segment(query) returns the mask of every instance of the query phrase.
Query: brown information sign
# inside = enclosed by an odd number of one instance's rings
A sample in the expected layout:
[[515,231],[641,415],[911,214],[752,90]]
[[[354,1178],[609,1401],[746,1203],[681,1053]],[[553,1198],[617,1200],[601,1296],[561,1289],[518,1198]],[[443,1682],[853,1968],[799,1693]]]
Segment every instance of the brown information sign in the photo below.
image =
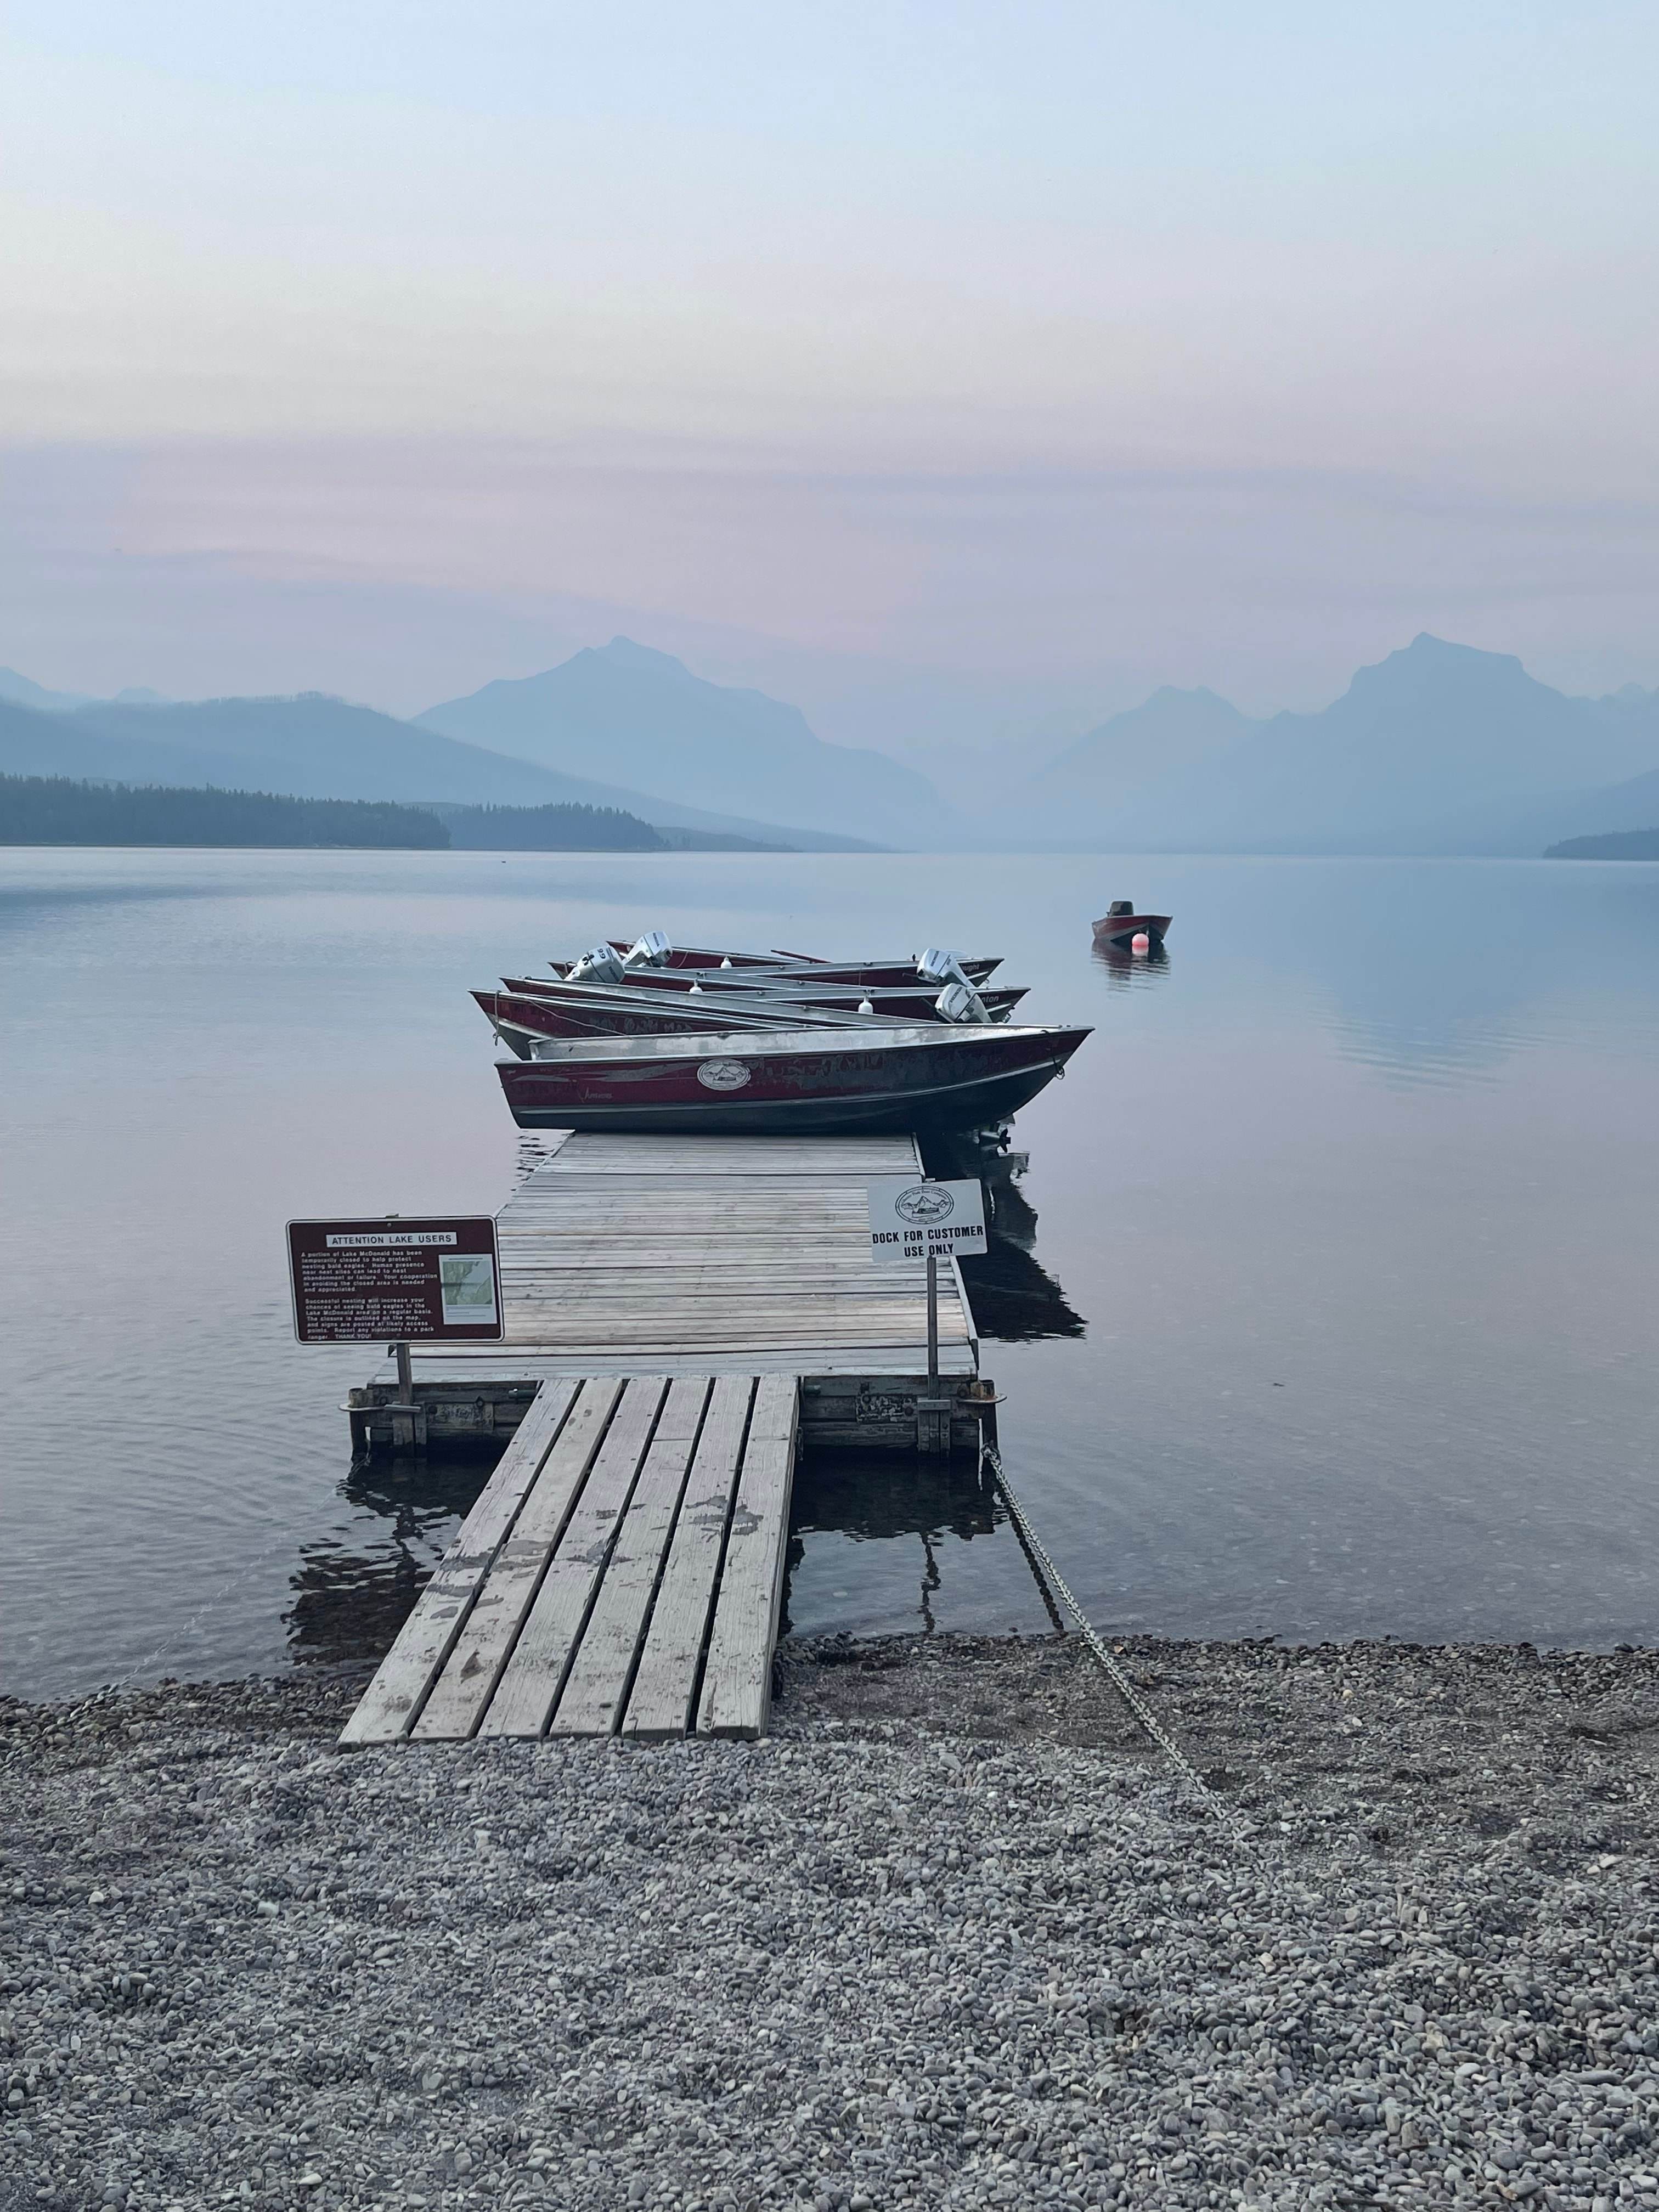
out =
[[491,1218],[393,1217],[374,1219],[289,1222],[287,1228],[295,1332],[301,1342],[499,1340],[503,1334],[495,1226]]

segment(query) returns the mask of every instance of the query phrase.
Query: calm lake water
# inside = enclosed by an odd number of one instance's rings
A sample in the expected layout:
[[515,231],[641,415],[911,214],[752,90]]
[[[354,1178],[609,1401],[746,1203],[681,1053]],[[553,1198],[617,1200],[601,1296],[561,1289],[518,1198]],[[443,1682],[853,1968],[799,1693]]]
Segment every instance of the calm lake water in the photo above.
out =
[[[1014,1143],[1031,1155],[981,1297],[987,1370],[1004,1392],[1003,1457],[1074,1587],[1102,1624],[1181,1634],[1648,1643],[1659,1632],[1659,868],[1559,864],[1168,859],[151,854],[0,854],[4,988],[4,1528],[0,1589],[7,1690],[65,1693],[127,1676],[226,1674],[358,1654],[384,1643],[483,1476],[438,1462],[413,1480],[350,1469],[340,1398],[371,1355],[297,1347],[290,1333],[281,1227],[290,1214],[495,1210],[521,1165],[469,987],[609,934],[659,926],[684,940],[900,954],[927,941],[1002,955],[1033,1016],[1097,1024],[1072,1073],[1020,1117]],[[1043,1627],[1047,1617],[1016,1542],[964,1480],[844,1464],[811,1468],[800,1485],[788,1610],[797,1631]],[[1176,916],[1166,965],[1109,967],[1091,952],[1090,919],[1127,895]]]

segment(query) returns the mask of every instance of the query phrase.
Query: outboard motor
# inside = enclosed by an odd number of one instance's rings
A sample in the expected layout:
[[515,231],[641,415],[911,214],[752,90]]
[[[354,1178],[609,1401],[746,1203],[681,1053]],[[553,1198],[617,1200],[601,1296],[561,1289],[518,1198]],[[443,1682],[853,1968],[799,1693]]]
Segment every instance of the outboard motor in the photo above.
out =
[[610,943],[601,943],[592,947],[573,963],[567,975],[566,981],[574,982],[590,980],[605,983],[618,983],[627,979],[627,971],[622,957]]
[[658,968],[664,965],[672,949],[671,942],[661,931],[652,931],[641,937],[624,956],[623,966],[630,970],[646,966]]
[[959,986],[971,992],[973,988],[955,952],[935,947],[928,947],[917,962],[917,972],[921,980],[927,982]]
[[991,1017],[982,1000],[971,985],[964,981],[949,983],[935,1000],[935,1011],[943,1021],[956,1024],[983,1024],[990,1022]]

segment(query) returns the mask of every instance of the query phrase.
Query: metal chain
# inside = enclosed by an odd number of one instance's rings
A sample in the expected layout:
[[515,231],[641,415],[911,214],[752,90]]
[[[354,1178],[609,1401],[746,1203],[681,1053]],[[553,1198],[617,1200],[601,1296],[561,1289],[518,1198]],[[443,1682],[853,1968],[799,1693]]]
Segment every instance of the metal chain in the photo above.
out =
[[988,1441],[981,1443],[982,1456],[990,1465],[997,1487],[1016,1528],[1030,1553],[1042,1564],[1055,1590],[1075,1619],[1085,1645],[1115,1686],[1144,1731],[1172,1762],[1210,1812],[1226,1826],[1243,1835],[1249,1830],[1236,1809],[1212,1790],[1154,1715],[1128,1675],[1086,1616],[1040,1540],[1003,1468],[995,1447]]

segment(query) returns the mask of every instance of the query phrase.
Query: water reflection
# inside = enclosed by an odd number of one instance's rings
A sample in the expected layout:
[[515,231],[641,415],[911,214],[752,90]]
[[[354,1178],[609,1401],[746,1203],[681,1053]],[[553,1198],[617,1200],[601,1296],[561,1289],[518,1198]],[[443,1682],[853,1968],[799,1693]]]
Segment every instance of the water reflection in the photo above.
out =
[[1126,946],[1096,940],[1092,947],[1092,959],[1105,971],[1109,988],[1121,990],[1133,989],[1136,985],[1161,980],[1171,968],[1170,957],[1164,943],[1152,945],[1146,952],[1136,954]]
[[[489,1478],[499,1453],[475,1445],[466,1455],[356,1462],[339,1493],[354,1516],[345,1533],[304,1546],[289,1578],[293,1599],[284,1616],[289,1657],[298,1663],[333,1666],[375,1662],[386,1653],[459,1527]],[[781,1630],[790,1632],[789,1588],[813,1538],[826,1535],[882,1547],[878,1576],[894,1608],[906,1571],[891,1547],[896,1540],[913,1540],[920,1547],[917,1610],[927,1629],[934,1626],[933,1598],[943,1585],[942,1561],[954,1545],[991,1535],[1006,1520],[975,1455],[957,1452],[946,1460],[921,1460],[909,1453],[808,1447],[793,1487]]]
[[1030,1166],[1030,1153],[1005,1149],[1006,1130],[989,1140],[973,1135],[929,1137],[924,1143],[924,1162],[929,1174],[945,1179],[980,1179],[985,1197],[988,1249],[983,1255],[969,1255],[959,1261],[978,1337],[983,1341],[1029,1343],[1051,1339],[1080,1338],[1086,1334],[1086,1322],[1070,1304],[1061,1286],[1035,1257],[1038,1216],[1019,1184]]
[[388,1650],[458,1528],[489,1480],[500,1454],[493,1446],[473,1446],[426,1458],[400,1456],[356,1462],[338,1493],[353,1514],[344,1534],[303,1547],[289,1582],[295,1597],[284,1617],[290,1657],[300,1662],[336,1664],[377,1659]]
[[[806,1558],[809,1539],[828,1534],[861,1541],[918,1539],[921,1551],[918,1611],[927,1629],[933,1628],[933,1598],[941,1587],[940,1550],[951,1539],[963,1542],[991,1534],[1002,1521],[990,1486],[975,1457],[958,1453],[947,1459],[921,1459],[905,1452],[809,1449],[797,1474],[793,1498],[781,1626],[789,1633],[791,1585]],[[884,1576],[893,1577],[893,1563],[883,1560]]]

